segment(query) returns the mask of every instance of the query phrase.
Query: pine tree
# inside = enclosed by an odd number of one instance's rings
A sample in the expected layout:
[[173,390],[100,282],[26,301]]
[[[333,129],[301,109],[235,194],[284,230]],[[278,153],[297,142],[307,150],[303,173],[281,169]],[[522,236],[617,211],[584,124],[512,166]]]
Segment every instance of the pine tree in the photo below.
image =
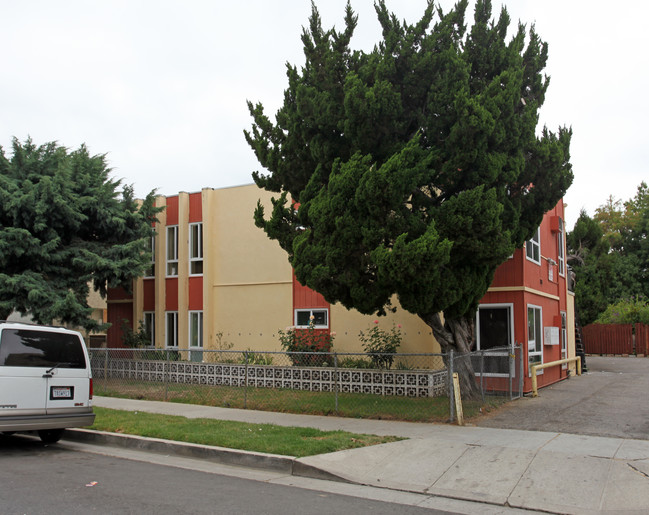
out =
[[[547,58],[547,48],[532,27],[528,35],[521,24],[509,42],[506,38],[510,19],[504,7],[495,23],[491,18],[491,1],[478,0],[471,31],[465,25],[466,0],[462,0],[447,14],[429,4],[420,21],[412,25],[399,21],[381,0],[375,6],[384,37],[369,54],[349,49],[357,18],[347,4],[344,31],[324,30],[315,4],[302,38],[306,60],[303,68],[287,65],[288,87],[274,124],[264,113],[262,104],[248,104],[255,123],[245,137],[268,174],[253,173],[257,186],[279,193],[268,220],[260,203],[255,213],[256,223],[287,252],[298,280],[334,301],[367,314],[392,309],[391,299],[396,293],[400,305],[427,323],[444,351],[469,352],[474,341],[475,309],[492,281],[496,268],[534,233],[546,211],[555,206],[573,180],[569,160],[570,129],[560,128],[556,134],[545,129],[537,136],[538,111],[543,103],[549,80],[542,74]],[[464,392],[474,393],[475,385],[469,363],[461,372]]]
[[152,223],[158,210],[155,205],[152,191],[141,204],[134,199],[132,187],[126,186],[119,192],[121,181],[111,179],[104,155],[91,156],[84,145],[72,152],[53,142],[38,147],[29,139],[23,144],[14,138],[12,155],[9,160],[0,146],[0,319],[6,319],[14,310],[32,317],[36,322],[49,324],[54,321],[82,326],[89,330],[98,328],[98,322],[90,318],[92,310],[87,303],[90,284],[105,297],[107,287],[120,286],[130,287],[132,278],[142,275],[151,258],[146,253],[146,242],[153,234]]

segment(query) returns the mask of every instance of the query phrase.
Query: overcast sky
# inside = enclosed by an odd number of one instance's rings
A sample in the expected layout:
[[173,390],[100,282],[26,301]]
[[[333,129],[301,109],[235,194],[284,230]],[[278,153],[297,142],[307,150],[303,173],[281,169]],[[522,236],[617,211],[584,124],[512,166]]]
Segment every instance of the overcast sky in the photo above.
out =
[[[215,188],[252,183],[251,172],[260,168],[241,131],[251,126],[245,100],[261,101],[270,115],[276,113],[286,88],[285,63],[303,64],[300,34],[310,15],[310,0],[176,1],[1,0],[0,47],[2,78],[0,85],[0,144],[9,155],[13,136],[23,141],[29,134],[37,145],[54,140],[72,149],[85,142],[93,154],[106,154],[115,176],[134,186],[140,197],[153,189],[164,195],[210,187]],[[535,23],[539,36],[550,44],[547,72],[552,80],[540,120],[554,131],[561,125],[572,126],[574,132],[571,149],[575,180],[566,196],[568,225],[572,227],[582,207],[591,213],[611,195],[624,200],[631,198],[640,182],[648,178],[649,147],[647,137],[649,76],[648,35],[649,1],[621,0],[617,2],[564,0],[506,0],[512,22]],[[360,21],[351,47],[369,51],[381,36],[372,0],[351,0]],[[317,1],[325,27],[343,28],[345,0]],[[427,0],[387,0],[388,8],[411,23],[419,20]],[[442,7],[448,11],[454,2],[441,0]],[[501,1],[493,1],[495,14],[500,11]]]

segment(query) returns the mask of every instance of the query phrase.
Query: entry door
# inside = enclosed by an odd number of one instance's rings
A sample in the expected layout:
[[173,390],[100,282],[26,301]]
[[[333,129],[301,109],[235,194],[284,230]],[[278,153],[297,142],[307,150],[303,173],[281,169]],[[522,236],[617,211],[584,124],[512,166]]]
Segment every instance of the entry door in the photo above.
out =
[[512,360],[508,358],[513,348],[513,324],[512,305],[481,305],[478,311],[477,350],[486,351],[483,369],[484,375],[509,375]]

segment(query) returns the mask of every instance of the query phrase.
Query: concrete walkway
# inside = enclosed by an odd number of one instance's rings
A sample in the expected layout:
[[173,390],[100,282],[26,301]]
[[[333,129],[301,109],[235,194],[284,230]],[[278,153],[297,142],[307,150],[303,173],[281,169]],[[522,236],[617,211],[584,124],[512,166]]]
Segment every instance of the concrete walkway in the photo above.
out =
[[[312,427],[327,430],[343,429],[350,432],[400,436],[408,439],[398,442],[292,460],[306,470],[321,471],[323,477],[337,478],[353,483],[518,508],[557,513],[649,513],[649,441],[568,434],[562,433],[458,426],[287,414],[101,397],[95,397],[93,405],[110,408],[177,415],[193,418],[211,418],[292,426]],[[242,457],[249,457],[251,453],[241,453]]]

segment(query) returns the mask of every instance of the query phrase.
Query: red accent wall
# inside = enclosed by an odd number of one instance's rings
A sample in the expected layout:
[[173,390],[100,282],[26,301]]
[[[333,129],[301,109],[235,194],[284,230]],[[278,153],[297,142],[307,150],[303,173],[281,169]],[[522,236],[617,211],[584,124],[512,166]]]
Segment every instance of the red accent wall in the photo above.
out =
[[196,193],[189,194],[189,223],[194,223],[202,221],[202,194],[200,192]]
[[329,308],[330,304],[325,300],[323,296],[306,286],[301,285],[293,274],[293,305],[294,309],[319,308]]
[[143,311],[155,311],[155,279],[143,279]]
[[107,348],[123,348],[124,346],[122,340],[122,324],[124,319],[129,320],[128,326],[133,330],[133,324],[132,320],[133,312],[133,306],[132,302],[127,302],[123,303],[112,303],[108,304],[107,315],[107,322],[112,324],[110,328],[107,331]]
[[130,300],[134,297],[130,294],[123,288],[120,287],[116,288],[107,288],[107,299],[112,300]]
[[169,226],[178,224],[178,212],[179,200],[177,195],[175,196],[167,197],[166,204],[166,225]]
[[168,278],[164,280],[166,284],[165,293],[165,311],[178,311],[178,278]]
[[203,276],[197,277],[189,277],[189,282],[188,309],[194,311],[194,310],[198,311],[203,310]]

